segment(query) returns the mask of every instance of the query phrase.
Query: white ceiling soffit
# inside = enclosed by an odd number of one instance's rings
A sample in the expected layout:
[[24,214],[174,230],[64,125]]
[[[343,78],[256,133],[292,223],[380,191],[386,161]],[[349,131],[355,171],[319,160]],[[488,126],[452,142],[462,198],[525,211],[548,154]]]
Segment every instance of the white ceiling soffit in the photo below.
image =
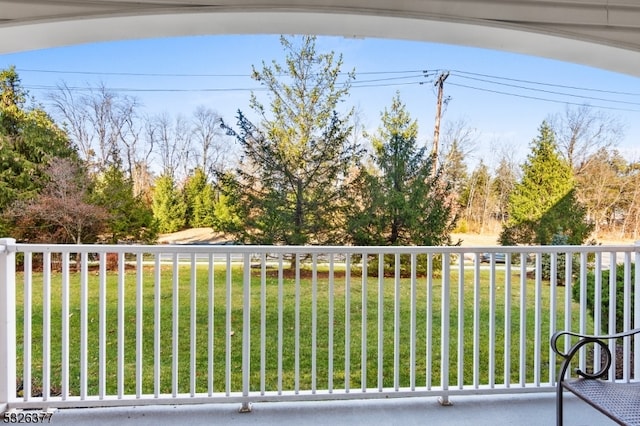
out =
[[464,45],[522,53],[589,65],[640,77],[640,0],[318,0],[143,0],[135,1],[113,0],[0,0],[0,54],[90,42],[173,36],[217,34],[313,34],[404,39]]

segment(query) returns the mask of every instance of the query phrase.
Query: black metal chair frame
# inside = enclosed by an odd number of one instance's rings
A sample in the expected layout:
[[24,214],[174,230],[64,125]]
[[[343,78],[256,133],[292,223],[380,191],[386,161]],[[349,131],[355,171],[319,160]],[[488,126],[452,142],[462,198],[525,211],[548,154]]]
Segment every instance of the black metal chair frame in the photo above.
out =
[[[563,389],[568,390],[590,405],[621,425],[640,425],[640,385],[636,383],[627,383],[601,380],[607,376],[612,365],[612,356],[607,341],[614,339],[620,339],[640,333],[640,327],[626,332],[602,336],[584,335],[568,331],[559,331],[553,334],[550,344],[553,351],[563,359],[557,374],[556,415],[556,426],[563,426]],[[573,371],[580,378],[572,379],[567,377],[567,371],[576,354],[586,345],[599,345],[602,349],[603,358],[599,370],[589,373],[577,368]],[[558,349],[558,342],[566,335],[579,338],[580,339],[565,352]],[[631,411],[633,412],[631,416],[626,415]]]

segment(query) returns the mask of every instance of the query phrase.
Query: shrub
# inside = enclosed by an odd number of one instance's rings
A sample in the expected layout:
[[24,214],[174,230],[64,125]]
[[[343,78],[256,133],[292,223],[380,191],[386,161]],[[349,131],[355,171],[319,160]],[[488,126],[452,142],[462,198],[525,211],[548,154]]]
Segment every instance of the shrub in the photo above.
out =
[[[623,265],[617,265],[616,272],[616,332],[622,332],[625,328],[631,328],[633,322],[633,318],[630,319],[630,324],[626,327],[624,323],[624,269]],[[605,270],[601,272],[601,320],[600,329],[602,333],[608,333],[609,311],[609,284],[610,270]],[[586,286],[587,284],[587,309],[592,318],[594,313],[596,271],[590,271],[587,275]],[[580,281],[577,279],[574,285],[572,295],[575,302],[580,303]],[[630,281],[634,283],[635,268],[632,267]],[[632,284],[630,297],[633,301],[634,293]],[[633,317],[633,308],[630,315]]]
[[464,219],[460,219],[454,231],[454,232],[461,233],[465,233],[469,232],[469,224],[466,219],[462,218]]
[[[566,267],[566,253],[558,253],[556,257],[556,276],[558,285],[563,285],[565,281]],[[542,256],[542,279],[547,280],[551,280],[551,254],[545,252]],[[553,236],[551,244],[556,246],[569,244],[569,238],[563,234],[557,234]],[[573,255],[571,259],[572,263],[572,278],[576,276],[576,274],[580,267],[580,264],[577,255]]]

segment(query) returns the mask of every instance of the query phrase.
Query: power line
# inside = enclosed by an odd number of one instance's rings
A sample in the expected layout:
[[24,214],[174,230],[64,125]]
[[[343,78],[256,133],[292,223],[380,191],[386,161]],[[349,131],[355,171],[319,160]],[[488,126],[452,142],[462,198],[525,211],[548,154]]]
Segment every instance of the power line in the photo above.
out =
[[[122,92],[156,92],[160,93],[165,92],[224,92],[263,91],[268,90],[264,87],[258,86],[256,87],[202,88],[195,88],[191,89],[185,88],[141,88],[119,87],[107,87],[107,90]],[[424,83],[424,78],[421,74],[420,75],[407,76],[353,81],[338,83],[343,86],[349,83],[352,88],[379,87],[409,85],[416,85]],[[56,90],[61,87],[49,85],[23,85],[27,90]],[[94,86],[67,86],[64,88],[74,91],[91,91],[97,88]],[[410,82],[401,82],[393,83],[393,81],[401,81],[409,79],[421,79]]]
[[495,76],[491,75],[458,70],[451,70],[452,73],[461,74],[465,74],[488,78],[504,80],[536,85],[555,87],[566,89],[613,94],[629,96],[640,96],[640,93],[626,92],[592,88],[574,86],[540,82],[513,78],[501,76]]
[[[458,83],[449,82],[448,84],[459,87],[481,91],[497,94],[517,97],[521,98],[561,104],[579,106],[584,106],[584,103],[571,102],[553,99],[537,97],[528,95],[524,95],[483,88],[460,84]],[[596,108],[611,110],[623,111],[632,112],[640,112],[640,110],[627,108],[621,108],[609,106],[605,106],[591,105],[591,107]]]
[[[17,71],[22,72],[81,75],[125,76],[154,77],[174,77],[183,78],[187,77],[218,78],[250,78],[251,74],[183,73],[155,73],[133,72],[96,71],[80,70],[60,70],[19,68]],[[614,94],[628,96],[640,96],[640,93],[607,90],[589,87],[583,87],[521,79],[515,78],[461,70],[449,70],[452,74],[457,75],[462,78],[472,78],[467,76],[474,76],[492,79],[517,82],[527,84],[575,90]],[[354,75],[374,75],[407,74],[416,74],[426,76],[430,74],[434,75],[445,70],[412,69],[411,70],[358,71]],[[352,73],[346,72],[341,72],[340,75],[346,75]],[[507,83],[492,82],[496,84],[505,84]],[[401,78],[409,78],[412,76],[406,76]],[[486,80],[477,79],[481,82]]]
[[[205,74],[183,73],[152,73],[130,72],[91,71],[56,70],[38,69],[16,69],[19,73],[26,72],[56,74],[88,75],[119,76],[159,77],[178,77],[182,78],[187,77],[230,77],[234,78],[241,77],[251,78],[251,74]],[[368,75],[403,74],[416,73],[421,74],[429,72],[429,70],[402,70],[398,71],[371,71],[357,72],[356,75]],[[340,72],[339,75],[346,75],[351,74],[348,72]],[[284,76],[287,74],[279,74],[276,76]]]
[[479,78],[464,76],[456,75],[460,78],[467,79],[494,84],[526,90],[550,94],[565,96],[598,101],[611,102],[631,105],[635,105],[640,106],[640,102],[635,102],[619,100],[614,100],[590,96],[573,94],[571,93],[559,92],[543,89],[539,89],[523,86],[506,83],[497,82]]
[[[161,93],[165,92],[169,93],[176,92],[223,92],[246,91],[266,91],[267,89],[263,87],[249,88],[196,88],[192,89],[182,88],[136,88],[114,87],[106,87],[106,91],[121,92],[142,92],[146,93],[153,92]],[[62,87],[45,85],[25,85],[24,87],[29,90],[43,90],[54,91],[59,89]],[[89,92],[96,90],[97,86],[65,86],[64,88],[72,91]]]
[[[17,72],[26,72],[55,74],[121,76],[158,77],[170,77],[189,78],[194,77],[213,78],[250,78],[251,74],[234,74],[168,73],[119,72],[107,71],[69,70],[60,70],[24,68],[18,68]],[[564,89],[603,93],[627,96],[640,96],[640,93],[617,91],[587,87],[583,87],[536,81],[515,78],[461,70],[448,70],[453,74],[459,77],[472,79],[472,76],[515,82],[534,85],[560,88]],[[371,71],[360,71],[355,73],[356,76],[363,75],[417,74],[426,77],[430,75],[434,75],[447,70],[435,69],[432,70],[426,69],[415,70],[393,70]],[[347,75],[352,73],[346,72],[341,72],[340,75]],[[506,85],[506,83],[492,82],[495,84],[501,84]],[[405,76],[400,78],[410,78],[409,76]],[[528,90],[536,90],[529,87]],[[244,88],[240,90],[248,90]]]
[[57,70],[35,69],[15,69],[20,73],[28,72],[35,73],[80,75],[103,76],[128,76],[151,77],[181,77],[179,78],[188,77],[250,77],[250,74],[202,74],[180,73],[150,73],[128,72],[89,71]]
[[[452,70],[452,77],[480,82],[540,93],[624,105],[640,106],[640,102],[636,102],[619,99],[609,99],[592,96],[561,92],[551,90],[508,83],[513,82],[531,85],[610,94],[626,96],[640,96],[634,93],[606,90],[549,83],[457,70]],[[337,83],[343,86],[350,83],[352,89],[364,88],[391,87],[413,85],[419,85],[432,82],[429,78],[436,75],[436,70],[408,70],[392,71],[388,70],[374,71],[366,71],[355,73],[357,79],[346,82]],[[113,87],[108,90],[126,93],[176,93],[239,92],[261,92],[268,89],[259,86],[253,87],[147,88],[123,87]],[[22,69],[20,71],[44,73],[125,76],[164,77],[242,77],[251,78],[246,74],[191,74],[115,72],[72,71],[37,69]],[[457,83],[450,80],[449,84],[463,88],[508,96],[547,102],[571,105],[583,105],[584,103],[574,102],[493,89]],[[24,85],[27,90],[42,90],[53,91],[59,89],[59,86],[43,85]],[[84,92],[95,90],[93,86],[68,86],[69,90]],[[598,108],[621,111],[640,112],[636,109],[610,106],[598,106]],[[377,78],[358,80],[357,76],[373,76],[392,75],[392,77]],[[339,73],[343,75],[350,75],[353,73]]]

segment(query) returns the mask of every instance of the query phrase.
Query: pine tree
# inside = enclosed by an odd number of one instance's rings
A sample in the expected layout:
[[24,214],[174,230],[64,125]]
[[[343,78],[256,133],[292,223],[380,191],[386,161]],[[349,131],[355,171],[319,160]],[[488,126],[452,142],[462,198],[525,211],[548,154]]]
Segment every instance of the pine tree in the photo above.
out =
[[108,166],[106,170],[97,176],[92,202],[97,205],[105,208],[109,215],[106,232],[109,242],[114,243],[121,241],[150,242],[154,241],[156,236],[156,224],[151,210],[144,202],[142,196],[134,196],[134,187],[132,179],[127,178],[123,169],[117,163]]
[[162,175],[156,179],[152,207],[153,213],[158,225],[158,232],[165,233],[175,232],[183,229],[186,225],[186,205],[183,201],[172,177],[168,175]]
[[[457,196],[463,192],[463,189],[467,184],[469,178],[468,173],[467,166],[465,162],[465,154],[462,150],[460,144],[456,138],[451,143],[448,149],[444,154],[440,162],[442,169],[443,179],[447,181],[451,186],[451,190],[453,195]],[[464,204],[457,200],[461,208],[464,208]]]
[[418,126],[416,121],[412,120],[400,98],[396,94],[389,110],[385,109],[381,116],[382,124],[377,133],[372,139],[374,171],[363,169],[359,181],[361,191],[358,202],[359,211],[353,214],[349,222],[350,233],[355,244],[369,245],[373,244],[398,245],[441,245],[450,243],[450,233],[455,223],[447,193],[447,189],[441,181],[440,173],[432,173],[433,159],[424,147],[419,147],[417,143]]
[[211,184],[207,180],[207,176],[202,168],[198,166],[190,178],[186,182],[184,190],[187,207],[187,225],[190,227],[213,227],[215,222],[214,190]]
[[523,177],[515,186],[509,198],[509,220],[501,235],[501,242],[508,245],[525,243],[548,244],[552,242],[554,235],[562,235],[571,236],[571,244],[580,244],[585,241],[592,228],[586,221],[586,211],[575,199],[575,182],[571,166],[559,154],[553,131],[547,123],[543,122],[540,128],[540,134],[532,143],[531,151],[523,168]]

